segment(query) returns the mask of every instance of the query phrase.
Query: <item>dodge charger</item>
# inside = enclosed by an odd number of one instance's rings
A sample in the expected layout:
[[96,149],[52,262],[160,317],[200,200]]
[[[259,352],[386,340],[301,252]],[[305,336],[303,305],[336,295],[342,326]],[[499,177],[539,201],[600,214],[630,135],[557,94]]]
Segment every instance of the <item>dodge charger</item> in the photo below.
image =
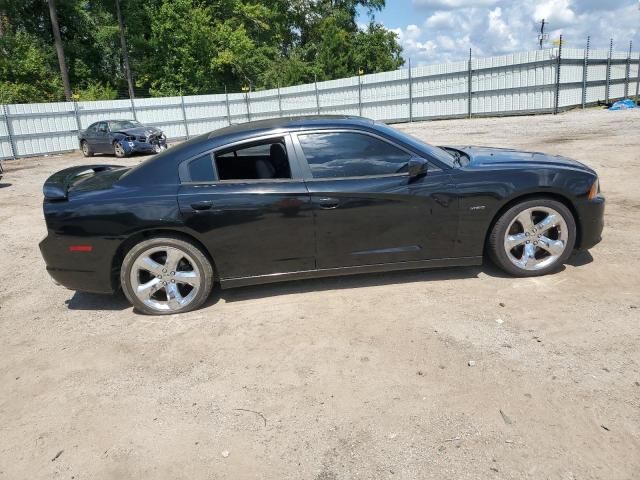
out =
[[206,301],[216,283],[222,288],[314,277],[408,269],[479,265],[485,254],[506,273],[519,277],[539,276],[558,270],[575,249],[588,249],[600,241],[603,226],[604,202],[596,172],[577,161],[555,155],[506,149],[468,146],[433,146],[378,122],[359,117],[319,116],[265,120],[230,126],[196,137],[130,168],[104,164],[76,166],[55,173],[44,183],[44,213],[48,234],[40,246],[49,273],[56,282],[73,290],[108,293],[121,289],[137,311],[148,314],[174,314],[198,308]]

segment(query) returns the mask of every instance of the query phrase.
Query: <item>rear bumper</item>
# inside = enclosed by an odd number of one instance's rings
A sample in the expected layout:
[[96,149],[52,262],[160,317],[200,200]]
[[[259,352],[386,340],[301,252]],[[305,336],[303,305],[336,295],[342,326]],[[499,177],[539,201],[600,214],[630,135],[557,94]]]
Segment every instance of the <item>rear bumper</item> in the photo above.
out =
[[[112,262],[120,241],[107,239],[95,239],[83,237],[61,236],[50,234],[39,243],[40,250],[46,264],[47,271],[56,283],[72,290],[83,291],[95,293],[114,293],[117,283],[114,276]],[[70,251],[70,247],[74,245],[92,246],[91,251]]]
[[592,200],[585,200],[578,204],[576,206],[580,228],[580,234],[576,248],[583,250],[590,249],[601,241],[604,223],[605,199],[601,195]]

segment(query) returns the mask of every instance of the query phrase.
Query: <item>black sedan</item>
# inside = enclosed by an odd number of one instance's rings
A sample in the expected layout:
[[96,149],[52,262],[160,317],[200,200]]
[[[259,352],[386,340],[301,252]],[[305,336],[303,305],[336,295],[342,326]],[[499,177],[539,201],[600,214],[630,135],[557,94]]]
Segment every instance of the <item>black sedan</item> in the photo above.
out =
[[202,306],[216,282],[225,287],[344,274],[480,264],[486,252],[501,269],[515,276],[540,276],[559,269],[575,248],[588,249],[600,241],[603,225],[604,202],[595,172],[577,161],[553,155],[480,147],[434,147],[378,122],[356,117],[310,117],[260,121],[227,127],[193,139],[131,168],[108,165],[77,166],[55,173],[44,185],[44,213],[49,235],[39,244],[50,274],[59,283],[71,289],[95,292],[113,292],[120,288],[139,311],[151,314],[181,313]]
[[92,156],[96,153],[103,153],[114,154],[118,157],[122,158],[134,153],[158,153],[167,148],[166,137],[162,131],[154,127],[145,126],[134,120],[110,120],[93,123],[87,129],[80,131],[78,136],[82,153],[86,157]]

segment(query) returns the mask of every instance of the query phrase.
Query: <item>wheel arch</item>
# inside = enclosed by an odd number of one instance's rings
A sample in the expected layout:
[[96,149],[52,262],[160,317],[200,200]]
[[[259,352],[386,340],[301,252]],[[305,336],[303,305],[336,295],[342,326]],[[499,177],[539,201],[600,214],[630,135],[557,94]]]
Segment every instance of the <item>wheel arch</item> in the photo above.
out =
[[567,207],[572,214],[576,225],[576,240],[574,248],[578,249],[581,243],[582,230],[580,220],[575,206],[569,197],[558,192],[546,191],[539,191],[522,194],[511,198],[505,201],[498,209],[493,216],[485,233],[484,240],[484,250],[487,246],[489,237],[498,219],[509,209],[515,205],[522,202],[534,199],[549,199],[558,201]]
[[202,242],[194,235],[188,232],[167,228],[155,228],[141,231],[134,233],[121,242],[116,251],[112,259],[111,276],[112,286],[114,291],[120,289],[120,272],[124,258],[129,251],[136,245],[142,241],[158,237],[169,236],[186,240],[196,245],[203,253],[211,263],[214,274],[214,282],[218,280],[218,272],[216,264],[211,253]]

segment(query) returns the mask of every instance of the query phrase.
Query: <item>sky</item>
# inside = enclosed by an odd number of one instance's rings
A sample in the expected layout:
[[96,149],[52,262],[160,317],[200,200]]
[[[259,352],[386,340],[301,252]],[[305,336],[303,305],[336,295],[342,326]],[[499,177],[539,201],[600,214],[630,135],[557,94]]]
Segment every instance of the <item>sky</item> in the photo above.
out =
[[[574,48],[584,48],[589,34],[593,48],[608,48],[610,38],[614,38],[614,50],[628,51],[630,39],[634,44],[634,51],[640,50],[640,0],[387,0],[383,12],[375,12],[375,20],[396,33],[403,48],[403,58],[411,60],[413,65],[440,63],[467,59],[471,47],[474,57],[494,56],[516,51],[525,51],[537,48],[537,31],[543,18],[548,22],[549,43],[563,34],[563,45]],[[365,10],[360,10],[359,21],[362,25],[368,23],[368,16]]]

